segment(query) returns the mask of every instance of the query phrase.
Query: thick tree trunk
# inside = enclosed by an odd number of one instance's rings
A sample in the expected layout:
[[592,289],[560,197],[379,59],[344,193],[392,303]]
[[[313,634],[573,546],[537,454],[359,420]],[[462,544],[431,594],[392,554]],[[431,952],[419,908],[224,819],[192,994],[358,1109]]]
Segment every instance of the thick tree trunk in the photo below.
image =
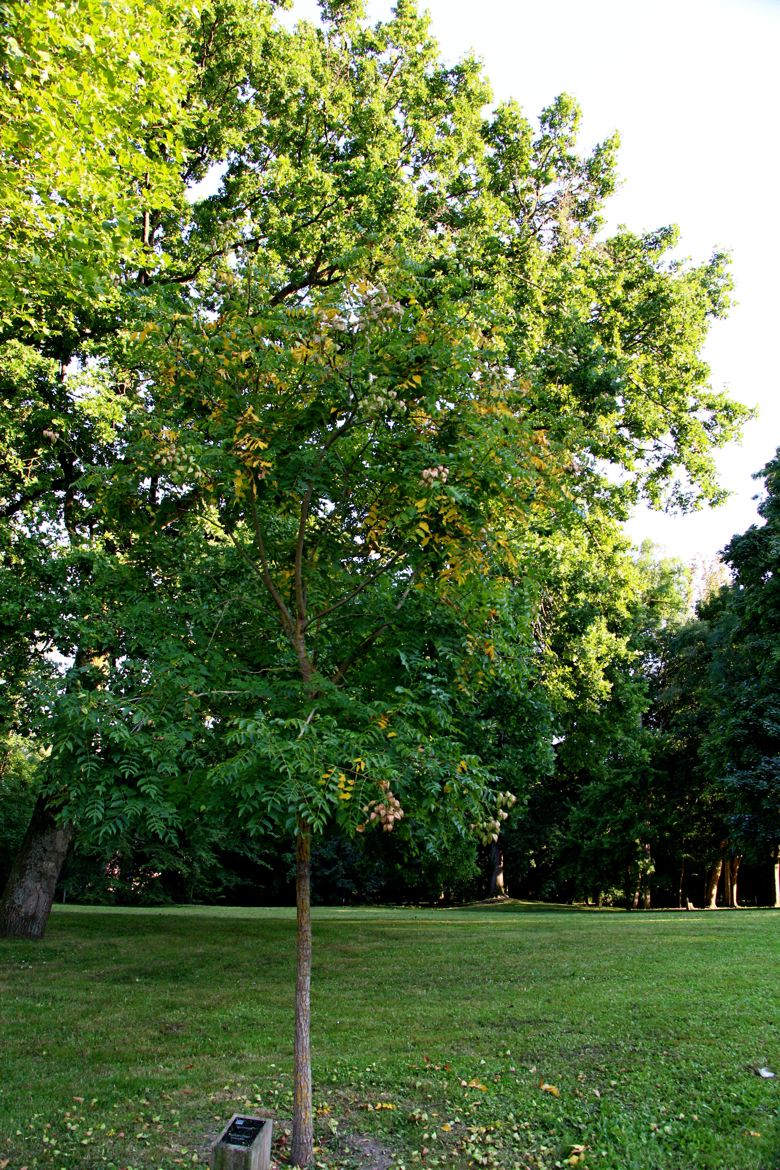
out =
[[32,817],[21,847],[12,867],[0,904],[0,937],[39,939],[43,936],[51,909],[57,882],[74,834],[72,824],[59,825],[45,798],[39,797],[34,808]]
[[705,909],[715,909],[717,906],[717,896],[718,888],[723,867],[723,859],[721,855],[710,868],[707,875],[705,893]]
[[505,896],[504,874],[504,864],[503,851],[501,847],[498,843],[494,842],[491,846],[491,864],[490,897],[501,897]]
[[292,1166],[309,1167],[314,1157],[310,1027],[310,1001],[312,946],[310,901],[311,885],[311,830],[305,822],[299,821],[296,842],[297,965],[294,1064],[294,1106],[291,1154]]

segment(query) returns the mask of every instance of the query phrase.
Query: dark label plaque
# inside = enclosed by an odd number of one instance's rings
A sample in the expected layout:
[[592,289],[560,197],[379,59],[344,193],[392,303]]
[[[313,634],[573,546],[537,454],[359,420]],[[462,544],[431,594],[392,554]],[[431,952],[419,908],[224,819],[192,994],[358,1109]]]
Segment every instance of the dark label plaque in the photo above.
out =
[[265,1125],[264,1120],[254,1118],[236,1117],[221,1140],[225,1144],[247,1148],[251,1146]]

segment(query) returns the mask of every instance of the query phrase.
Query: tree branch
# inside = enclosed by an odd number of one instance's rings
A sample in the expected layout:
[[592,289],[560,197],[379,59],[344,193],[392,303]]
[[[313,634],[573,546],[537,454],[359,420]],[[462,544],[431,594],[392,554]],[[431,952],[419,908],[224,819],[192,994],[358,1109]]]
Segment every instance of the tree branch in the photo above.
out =
[[[383,632],[393,624],[393,620],[389,619],[383,622],[362,640],[355,649],[339,666],[331,678],[331,682],[336,686],[342,681],[348,669],[357,661],[361,654],[371,646]],[[407,586],[394,608],[394,613],[398,613],[407,599],[413,587],[415,578],[414,572]]]
[[[290,637],[294,639],[295,629],[295,624],[287,606],[271,575],[255,500],[252,496],[250,508],[254,532],[255,543],[261,563],[261,576],[265,585],[278,609],[284,629]],[[231,534],[234,544],[239,548],[238,543]]]
[[399,551],[383,566],[375,573],[371,575],[363,581],[355,589],[321,611],[311,619],[304,624],[303,631],[318,623],[333,612],[349,602],[374,583],[403,557],[403,551]]

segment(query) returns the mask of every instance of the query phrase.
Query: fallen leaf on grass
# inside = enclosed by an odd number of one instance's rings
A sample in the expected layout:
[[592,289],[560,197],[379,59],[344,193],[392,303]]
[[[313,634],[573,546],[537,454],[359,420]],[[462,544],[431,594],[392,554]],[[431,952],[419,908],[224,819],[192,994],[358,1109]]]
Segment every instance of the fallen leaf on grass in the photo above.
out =
[[488,1092],[487,1086],[475,1079],[473,1079],[467,1082],[465,1081],[461,1081],[462,1087],[474,1088],[484,1092]]
[[5,1170],[9,1166],[10,1160],[8,1159],[0,1159],[0,1170]]
[[760,1067],[755,1070],[758,1076],[764,1079],[771,1079],[775,1078],[775,1073],[766,1067]]
[[542,1081],[539,1086],[540,1090],[551,1094],[556,1097],[560,1097],[560,1090],[554,1085]]
[[580,1165],[583,1161],[587,1146],[578,1144],[572,1147],[571,1154],[566,1160],[566,1164],[573,1166]]

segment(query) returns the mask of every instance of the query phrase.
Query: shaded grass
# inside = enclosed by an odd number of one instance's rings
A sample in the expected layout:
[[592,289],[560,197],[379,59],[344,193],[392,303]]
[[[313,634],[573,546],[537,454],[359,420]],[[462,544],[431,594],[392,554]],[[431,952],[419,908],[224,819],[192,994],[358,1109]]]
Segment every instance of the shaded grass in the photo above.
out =
[[[765,1065],[780,1073],[780,915],[771,911],[623,914],[534,909],[511,905],[454,911],[318,909],[314,917],[313,1036],[321,1166],[369,1165],[347,1153],[348,1138],[368,1134],[394,1155],[394,1166],[597,1167],[612,1170],[773,1170],[780,1167],[779,1080],[762,1080],[754,1070]],[[278,1117],[276,1158],[285,1160],[284,1132],[291,1113],[291,1056],[294,968],[294,915],[288,910],[183,909],[151,911],[57,908],[42,944],[0,942],[0,1161],[17,1168],[165,1170],[208,1160],[208,1144],[232,1112],[255,1109]]]

